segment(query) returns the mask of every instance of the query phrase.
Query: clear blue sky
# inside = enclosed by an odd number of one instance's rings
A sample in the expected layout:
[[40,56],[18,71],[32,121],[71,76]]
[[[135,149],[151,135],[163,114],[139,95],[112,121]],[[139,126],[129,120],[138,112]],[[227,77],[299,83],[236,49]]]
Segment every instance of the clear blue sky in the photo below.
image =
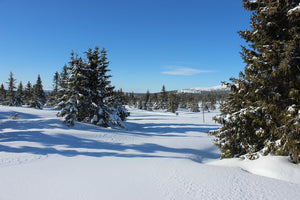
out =
[[126,91],[144,92],[148,89],[152,92],[158,92],[165,85],[167,90],[201,87],[206,87],[219,85],[221,81],[226,81],[232,76],[237,77],[239,72],[243,70],[244,64],[239,54],[240,46],[243,42],[238,35],[236,31],[248,29],[250,12],[244,11],[241,0],[217,0],[213,1],[191,0],[0,0],[0,83],[6,83],[11,70],[18,82],[22,81],[24,85],[29,81],[35,83],[39,73],[45,89],[51,89],[53,76],[56,71],[60,72],[64,64],[68,62],[72,50],[80,55],[89,48],[97,46],[107,48],[113,85]]

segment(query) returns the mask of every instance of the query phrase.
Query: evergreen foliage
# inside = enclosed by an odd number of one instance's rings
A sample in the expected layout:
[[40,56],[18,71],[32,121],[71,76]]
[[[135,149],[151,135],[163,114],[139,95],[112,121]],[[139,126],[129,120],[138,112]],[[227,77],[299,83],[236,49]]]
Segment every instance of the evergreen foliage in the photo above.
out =
[[42,81],[40,76],[39,74],[35,85],[33,86],[32,91],[33,92],[31,101],[30,102],[30,107],[41,109],[43,109],[42,108],[46,101],[46,97],[45,93],[43,89]]
[[0,103],[3,103],[5,101],[6,97],[6,91],[4,87],[4,86],[3,82],[0,87]]
[[247,42],[249,43],[248,47],[242,47],[241,55],[246,64],[244,73],[240,72],[238,80],[234,78],[230,79],[231,83],[225,83],[230,90],[231,94],[221,108],[221,114],[214,119],[223,125],[219,130],[212,132],[216,137],[216,143],[220,148],[222,153],[221,157],[238,157],[244,155],[251,159],[257,158],[261,152],[264,155],[270,154],[283,155],[290,155],[293,162],[300,163],[300,123],[299,119],[300,83],[300,47],[299,38],[300,26],[299,9],[295,9],[299,4],[299,0],[259,0],[253,1],[247,0],[243,0],[243,4],[245,9],[252,11],[251,24],[251,30],[239,31],[239,35]]
[[170,93],[168,97],[167,110],[167,112],[170,112],[175,113],[177,111],[179,103],[178,104],[178,99],[176,95],[177,94],[171,93]]
[[33,97],[33,90],[32,85],[30,81],[28,81],[24,90],[24,101],[25,105],[30,105],[30,103]]
[[167,108],[168,94],[166,91],[165,86],[164,84],[162,87],[162,88],[159,98],[159,100],[158,105],[159,109],[165,109]]
[[71,54],[71,61],[69,62],[69,66],[64,66],[63,71],[60,75],[59,88],[57,93],[57,97],[60,101],[55,108],[61,109],[57,116],[63,117],[65,123],[69,126],[73,126],[75,120],[86,122],[90,122],[90,123],[105,127],[119,126],[123,127],[124,126],[123,122],[129,114],[122,105],[123,98],[121,94],[123,92],[114,92],[114,88],[109,79],[112,76],[107,73],[111,70],[108,69],[109,62],[107,60],[107,54],[105,49],[102,49],[100,53],[97,47],[93,50],[89,49],[85,54],[87,58],[85,63],[79,56],[74,57],[74,53]]
[[198,103],[197,99],[193,98],[189,98],[188,103],[187,101],[187,106],[186,106],[189,110],[191,112],[200,112]]
[[6,103],[10,106],[18,106],[22,105],[22,101],[20,96],[18,95],[16,95],[16,90],[15,92],[16,87],[15,84],[16,80],[13,76],[13,74],[11,71],[9,76],[8,83],[8,87],[7,96],[6,94],[8,102]]

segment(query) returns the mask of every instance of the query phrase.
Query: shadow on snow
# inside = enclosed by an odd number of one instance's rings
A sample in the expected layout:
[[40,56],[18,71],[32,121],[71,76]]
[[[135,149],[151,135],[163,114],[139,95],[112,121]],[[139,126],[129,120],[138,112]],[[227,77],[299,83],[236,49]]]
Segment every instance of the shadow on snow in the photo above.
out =
[[[11,132],[0,133],[0,151],[15,153],[30,153],[39,155],[56,154],[68,157],[82,155],[86,156],[99,157],[111,156],[116,157],[143,157],[182,158],[186,158],[178,156],[180,154],[188,154],[191,159],[197,162],[202,162],[203,158],[216,159],[220,156],[216,152],[214,147],[207,149],[177,148],[167,147],[153,143],[135,144],[112,143],[78,137],[72,135],[60,133],[58,134],[53,133],[53,129],[58,128],[68,130],[68,132],[72,133],[72,131],[89,131],[90,134],[94,133],[105,132],[113,134],[138,135],[148,137],[184,137],[189,132],[206,132],[214,129],[218,126],[212,125],[178,124],[151,123],[141,124],[127,122],[127,125],[134,130],[106,129],[95,126],[77,123],[75,128],[69,128],[63,124],[59,119],[38,119],[38,116],[23,113],[21,117],[25,117],[25,120],[10,120],[0,123],[0,129],[11,128]],[[13,147],[8,144],[15,141],[26,142],[31,142],[40,144],[38,147],[26,145],[19,147]],[[157,152],[176,153],[174,156],[153,154]],[[52,129],[52,134],[45,134],[45,129]],[[7,113],[2,113],[0,117],[7,116]],[[128,149],[131,153],[127,153]],[[29,121],[33,119],[35,121]]]

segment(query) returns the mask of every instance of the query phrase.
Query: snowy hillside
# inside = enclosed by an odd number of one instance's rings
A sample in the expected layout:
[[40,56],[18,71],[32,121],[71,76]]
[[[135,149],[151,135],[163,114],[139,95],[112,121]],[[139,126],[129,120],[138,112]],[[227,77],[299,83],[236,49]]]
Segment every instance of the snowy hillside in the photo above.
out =
[[[287,157],[276,157],[270,156],[254,161],[232,159],[218,160],[218,149],[213,145],[212,138],[205,133],[219,126],[210,120],[215,113],[205,113],[205,123],[203,124],[202,113],[191,113],[180,111],[178,116],[172,113],[152,112],[130,109],[131,115],[126,123],[127,129],[107,129],[95,126],[78,123],[72,128],[66,127],[56,116],[56,111],[48,109],[42,110],[26,108],[0,106],[0,200],[64,200],[68,199],[77,200],[97,200],[101,199],[110,200],[120,199],[125,200],[155,199],[163,200],[176,199],[180,200],[219,199],[300,199],[300,166],[290,163]],[[18,117],[13,119],[16,113]]]
[[183,89],[176,91],[179,93],[200,93],[205,92],[220,91],[225,91],[227,90],[226,86],[222,85],[217,85],[219,86],[207,87],[200,87],[188,89]]

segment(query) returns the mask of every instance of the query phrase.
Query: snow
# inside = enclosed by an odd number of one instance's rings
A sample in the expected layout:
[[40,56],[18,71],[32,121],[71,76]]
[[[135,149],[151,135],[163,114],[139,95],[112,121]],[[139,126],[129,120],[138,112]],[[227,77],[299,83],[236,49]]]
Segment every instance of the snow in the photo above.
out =
[[300,2],[299,5],[294,8],[289,10],[287,14],[287,15],[298,14],[300,13]]
[[[153,112],[133,109],[129,110],[131,114],[126,123],[126,129],[107,129],[88,124],[76,123],[74,127],[66,127],[56,115],[57,111],[49,109],[40,110],[22,107],[12,107],[0,106],[0,200],[33,200],[37,199],[50,200],[70,199],[75,200],[90,200],[103,199],[107,200],[124,199],[160,199],[164,200],[175,199],[183,200],[204,199],[300,199],[299,189],[300,185],[300,165],[292,164],[287,157],[277,156],[266,156],[253,161],[237,159],[218,159],[219,150],[213,145],[213,138],[205,133],[218,127],[211,119],[217,112],[205,113],[205,123],[202,123],[202,113],[191,113],[180,110],[179,115],[157,111]],[[9,118],[17,113],[19,118]]]
[[183,89],[176,91],[179,93],[200,93],[204,91],[206,92],[217,91],[224,91],[228,90],[227,87],[228,86],[222,85],[217,85],[219,86],[207,87],[200,87],[188,89]]

